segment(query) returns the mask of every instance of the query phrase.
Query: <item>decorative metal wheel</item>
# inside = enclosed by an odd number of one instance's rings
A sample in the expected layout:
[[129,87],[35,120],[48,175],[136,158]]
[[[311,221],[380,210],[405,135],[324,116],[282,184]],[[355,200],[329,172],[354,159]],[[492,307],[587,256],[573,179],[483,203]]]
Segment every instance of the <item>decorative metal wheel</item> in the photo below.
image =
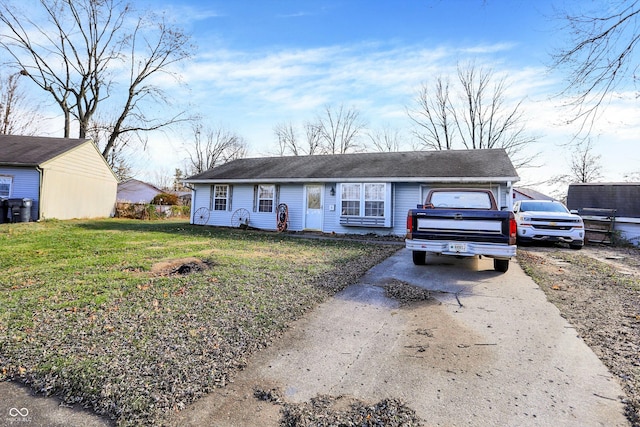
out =
[[250,216],[249,210],[242,208],[236,210],[233,214],[231,218],[231,226],[237,228],[244,228],[248,227]]
[[194,215],[194,219],[193,220],[195,225],[203,225],[207,224],[210,214],[210,210],[204,207],[200,207],[202,208],[197,209]]
[[282,203],[277,206],[276,212],[277,218],[277,227],[278,231],[286,231],[288,224],[288,205]]

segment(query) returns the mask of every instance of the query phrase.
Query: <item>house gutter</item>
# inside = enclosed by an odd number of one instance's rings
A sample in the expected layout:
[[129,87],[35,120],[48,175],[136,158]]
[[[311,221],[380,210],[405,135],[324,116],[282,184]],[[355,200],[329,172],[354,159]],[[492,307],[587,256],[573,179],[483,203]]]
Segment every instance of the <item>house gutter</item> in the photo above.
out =
[[245,183],[249,184],[264,183],[325,183],[340,182],[344,183],[353,182],[392,182],[407,182],[428,183],[435,182],[439,183],[458,184],[479,183],[496,182],[501,183],[508,182],[509,185],[520,180],[519,177],[421,177],[357,177],[341,178],[337,177],[323,178],[297,178],[274,177],[270,178],[261,178],[255,179],[251,178],[235,179],[210,179],[188,180],[184,181],[185,184],[211,184],[216,183],[223,184],[227,183],[232,184]]

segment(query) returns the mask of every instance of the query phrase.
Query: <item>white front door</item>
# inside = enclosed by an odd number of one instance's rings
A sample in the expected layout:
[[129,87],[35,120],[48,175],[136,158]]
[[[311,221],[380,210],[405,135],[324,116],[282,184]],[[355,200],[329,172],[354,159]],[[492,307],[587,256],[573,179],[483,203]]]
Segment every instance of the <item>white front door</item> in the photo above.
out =
[[323,189],[323,185],[305,185],[305,224],[304,228],[308,230],[322,230],[323,208],[323,199],[322,195]]

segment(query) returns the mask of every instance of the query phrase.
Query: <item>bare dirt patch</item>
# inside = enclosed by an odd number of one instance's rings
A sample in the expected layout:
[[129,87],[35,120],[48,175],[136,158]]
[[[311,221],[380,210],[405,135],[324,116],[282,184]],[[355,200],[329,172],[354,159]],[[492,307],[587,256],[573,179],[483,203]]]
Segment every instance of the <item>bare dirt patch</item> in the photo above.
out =
[[633,427],[640,427],[640,250],[633,248],[618,248],[602,246],[588,246],[577,252],[560,247],[528,247],[518,249],[518,260],[527,273],[533,278],[546,294],[548,299],[557,306],[563,316],[575,327],[577,332],[614,375],[618,377],[626,394],[626,415]]
[[187,275],[187,274],[209,270],[213,266],[213,262],[210,260],[203,260],[193,257],[184,258],[162,261],[153,265],[151,269],[151,274],[155,276]]

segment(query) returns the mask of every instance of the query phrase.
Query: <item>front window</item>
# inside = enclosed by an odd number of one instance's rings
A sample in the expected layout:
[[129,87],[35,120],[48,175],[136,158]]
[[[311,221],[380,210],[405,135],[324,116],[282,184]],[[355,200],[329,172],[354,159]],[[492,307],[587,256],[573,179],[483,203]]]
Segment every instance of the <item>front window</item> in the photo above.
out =
[[371,217],[384,217],[385,184],[364,184],[365,191],[364,198],[365,213],[364,216]]
[[381,183],[368,183],[362,184],[358,183],[354,184],[350,183],[341,185],[341,215],[346,216],[371,217],[384,217],[385,211],[386,185]]
[[275,190],[274,185],[258,185],[258,212],[273,212],[274,200]]
[[9,197],[11,192],[12,178],[10,177],[4,176],[0,176],[0,197]]
[[228,206],[229,186],[227,185],[213,185],[213,210],[220,211],[226,211]]
[[360,204],[361,184],[342,184],[342,215],[351,216],[360,216]]

